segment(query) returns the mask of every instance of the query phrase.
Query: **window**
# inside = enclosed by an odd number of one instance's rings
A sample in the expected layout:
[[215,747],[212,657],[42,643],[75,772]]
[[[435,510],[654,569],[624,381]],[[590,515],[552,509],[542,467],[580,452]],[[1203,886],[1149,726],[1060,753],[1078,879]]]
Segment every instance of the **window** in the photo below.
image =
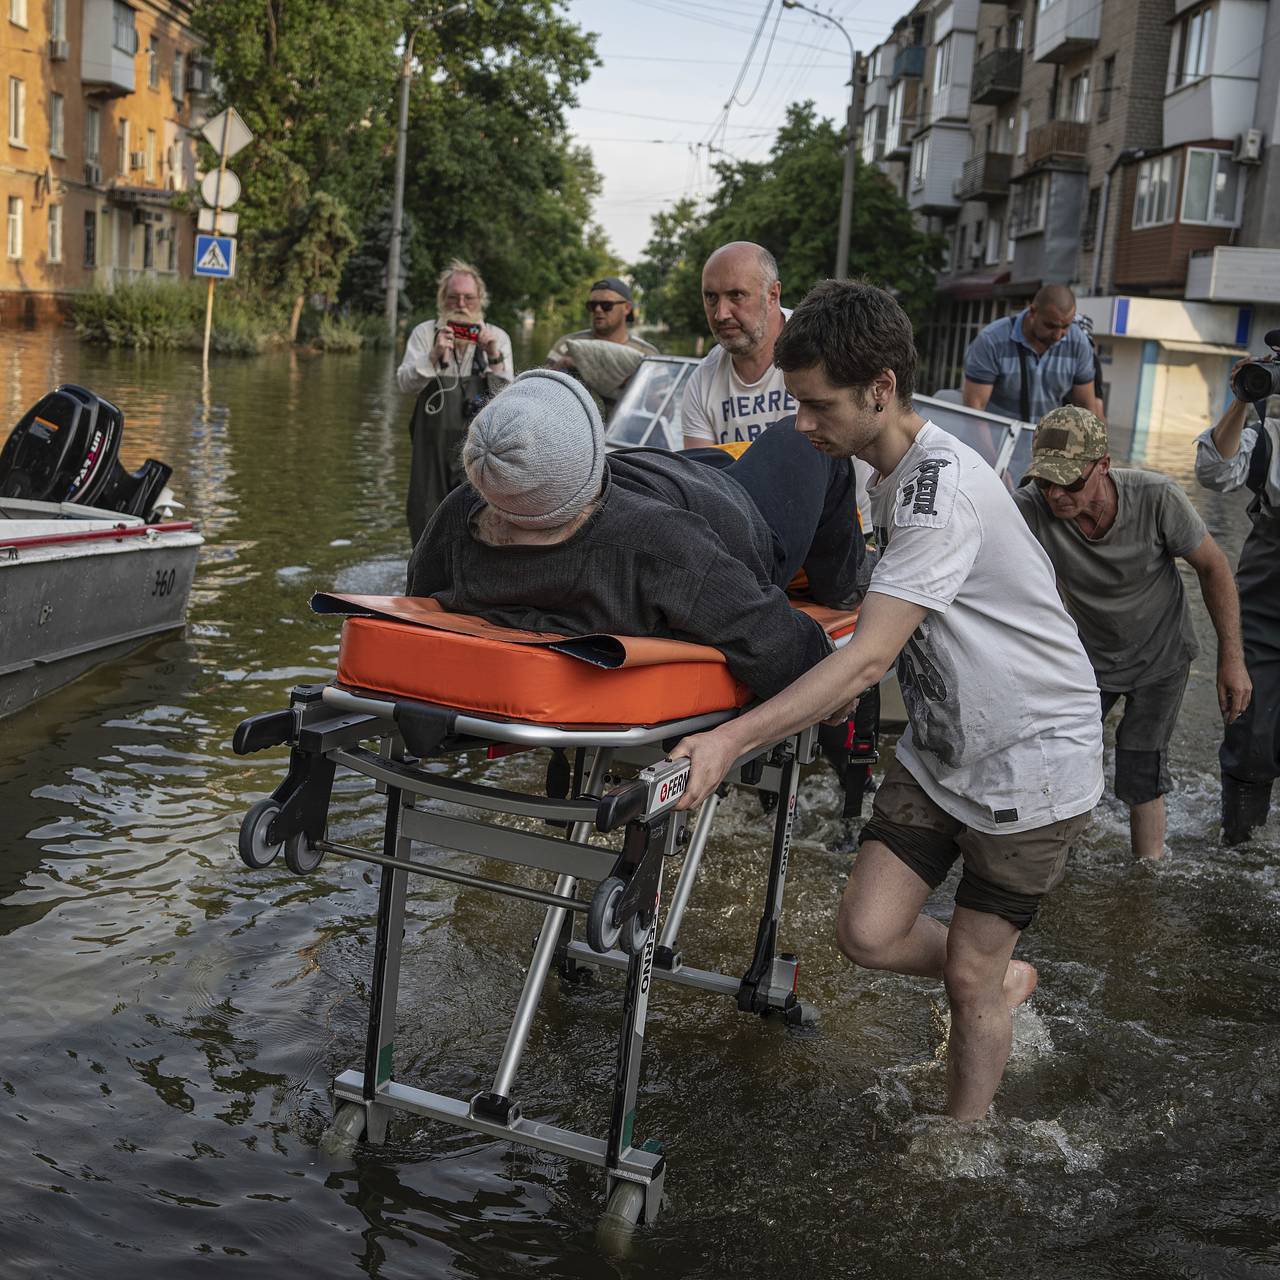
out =
[[156,178],[156,133],[148,128],[146,137],[145,154],[145,174],[147,182],[153,182]]
[[1187,153],[1186,179],[1181,212],[1181,222],[1193,224],[1232,227],[1238,225],[1240,185],[1238,165],[1232,162],[1228,153],[1191,147]]
[[952,51],[952,41],[950,35],[937,46],[935,57],[935,72],[934,79],[936,88],[941,89],[949,86],[951,77]]
[[1102,81],[1099,94],[1097,119],[1101,121],[1108,119],[1111,111],[1112,94],[1114,85],[1115,56],[1104,60],[1102,71]]
[[1023,50],[1025,25],[1023,16],[1019,13],[1011,21],[1010,28],[1012,37],[1010,47],[1016,50]]
[[1084,123],[1088,121],[1089,109],[1090,72],[1087,70],[1071,78],[1069,85],[1068,110],[1067,119],[1075,122]]
[[975,265],[981,262],[983,255],[983,249],[985,225],[984,221],[980,219],[975,222],[973,229],[971,255]]
[[1011,238],[1043,231],[1048,200],[1049,174],[1045,173],[1018,184],[1013,189],[1010,202],[1010,222],[1009,233]]
[[1012,112],[997,122],[993,148],[995,152],[1002,154],[1011,154],[1014,146],[1016,123],[1016,117]]
[[895,150],[901,141],[902,134],[905,81],[901,80],[891,89],[888,107],[887,150]]
[[27,5],[27,0],[9,0],[9,21],[24,28],[28,26]]
[[127,175],[129,167],[129,124],[127,119],[122,119],[118,122],[117,131],[117,170],[120,175]]
[[1174,61],[1174,89],[1194,82],[1209,74],[1213,11],[1210,6],[1198,10],[1184,17],[1180,23],[1171,51]]
[[113,0],[113,47],[117,50],[131,56],[136,54],[138,49],[138,40],[135,24],[134,10],[120,0]]
[[97,263],[96,247],[97,243],[97,215],[95,210],[88,210],[84,216],[84,266],[91,268],[96,267]]
[[864,115],[861,148],[862,161],[867,164],[872,164],[878,159],[877,140],[877,128],[880,114],[878,109],[874,109]]
[[1132,225],[1134,230],[1167,224],[1175,219],[1179,170],[1179,157],[1177,153],[1168,153],[1143,162],[1139,167]]
[[142,265],[144,269],[154,269],[154,227],[150,222],[143,224],[143,260]]
[[985,261],[987,265],[997,265],[1001,260],[1001,255],[1004,239],[1003,217],[992,217],[988,223]]
[[170,272],[176,272],[177,266],[176,228],[170,225],[167,232],[167,270]]
[[99,109],[95,107],[89,107],[86,112],[84,147],[84,157],[86,162],[97,163],[100,158],[101,132],[101,117]]
[[185,59],[183,53],[175,50],[173,57],[171,74],[172,96],[177,100],[181,100],[185,94]]
[[925,175],[928,167],[928,157],[930,140],[929,135],[925,135],[914,142],[912,154],[912,190],[923,188]]
[[149,40],[147,52],[148,87],[154,90],[159,88],[160,80],[160,64],[159,41],[158,37],[153,35]]
[[51,0],[50,9],[50,37],[54,40],[63,40],[67,38],[66,17],[66,0]]
[[1041,13],[1046,11],[1055,0],[1039,0],[1038,8]]
[[48,262],[53,264],[62,263],[62,216],[63,210],[61,205],[49,205],[48,240]]
[[880,69],[881,65],[881,49],[877,48],[871,55],[868,65],[867,77],[868,83],[880,77],[881,73]]
[[9,196],[7,203],[7,254],[10,259],[21,259],[22,253],[23,210],[21,197]]
[[1029,126],[1029,110],[1028,106],[1022,106],[1019,111],[1017,143],[1015,154],[1020,157],[1026,155]]
[[66,154],[64,148],[65,130],[65,105],[63,95],[53,92],[50,96],[50,139],[49,148],[52,155],[58,157],[62,157]]
[[10,144],[17,146],[25,146],[25,82],[19,78],[10,76],[9,80],[8,137]]
[[1080,236],[1081,248],[1086,251],[1092,250],[1095,246],[1097,223],[1100,206],[1101,188],[1096,186],[1090,188]]

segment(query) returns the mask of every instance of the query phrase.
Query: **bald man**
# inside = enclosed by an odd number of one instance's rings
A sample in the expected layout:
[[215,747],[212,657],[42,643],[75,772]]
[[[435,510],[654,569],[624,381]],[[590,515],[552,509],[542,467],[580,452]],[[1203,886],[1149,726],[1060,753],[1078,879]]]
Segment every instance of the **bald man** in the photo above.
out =
[[703,360],[687,384],[680,409],[685,449],[730,443],[749,443],[775,422],[793,417],[798,406],[786,389],[781,371],[773,366],[773,346],[788,314],[780,305],[781,286],[776,260],[766,248],[750,242],[731,242],[712,252],[702,272],[702,297],[709,328],[718,345]]
[[1025,310],[987,325],[978,335],[966,354],[962,400],[966,406],[1033,423],[1068,400],[1103,418],[1103,406],[1095,391],[1095,354],[1087,336],[1075,321],[1076,301],[1071,289],[1063,285],[1043,285]]

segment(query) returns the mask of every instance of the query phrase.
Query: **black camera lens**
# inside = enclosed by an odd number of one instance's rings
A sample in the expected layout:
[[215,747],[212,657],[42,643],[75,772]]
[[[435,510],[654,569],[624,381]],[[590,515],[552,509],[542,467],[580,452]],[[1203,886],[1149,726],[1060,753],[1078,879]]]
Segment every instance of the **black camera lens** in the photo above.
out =
[[1232,387],[1237,399],[1248,402],[1261,401],[1280,393],[1280,365],[1269,361],[1258,363],[1248,363],[1235,370],[1232,376]]
[[462,417],[464,422],[469,423],[488,402],[491,397],[483,394],[478,394],[465,398],[462,404]]

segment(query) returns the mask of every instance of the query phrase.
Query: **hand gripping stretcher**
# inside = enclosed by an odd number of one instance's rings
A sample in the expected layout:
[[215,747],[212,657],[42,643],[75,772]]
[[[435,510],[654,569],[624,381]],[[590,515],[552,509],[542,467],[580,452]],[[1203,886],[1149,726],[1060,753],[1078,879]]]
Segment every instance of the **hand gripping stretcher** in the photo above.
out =
[[[724,787],[703,803],[690,832],[675,806],[688,781],[688,762],[664,757],[680,738],[730,720],[750,698],[714,649],[666,640],[518,632],[442,611],[433,601],[395,597],[317,596],[313,608],[355,614],[344,622],[336,678],[331,684],[296,686],[287,709],[253,716],[237,727],[233,745],[239,755],[288,744],[289,771],[273,793],[253,806],[242,822],[238,852],[249,868],[264,868],[281,852],[293,873],[311,874],[328,853],[381,867],[367,1037],[362,1068],[345,1071],[334,1080],[335,1136],[381,1142],[393,1111],[420,1115],[597,1165],[607,1173],[608,1220],[628,1227],[657,1216],[666,1161],[657,1140],[636,1143],[635,1116],[647,1006],[654,977],[727,996],[743,1011],[799,1023],[806,1013],[796,994],[797,958],[777,949],[800,770],[820,749],[816,726],[736,762],[725,784],[756,790],[773,818],[772,852],[753,954],[741,978],[686,965],[677,939]],[[394,1046],[408,876],[420,875],[535,902],[546,910],[497,1071],[490,1087],[465,1100],[413,1087],[395,1077]],[[589,1136],[524,1116],[513,1086],[548,972],[574,981],[584,965],[624,970],[622,1016],[607,1137]],[[370,779],[387,796],[381,851],[329,840],[326,821],[338,766]],[[425,766],[478,753],[493,758],[533,748],[549,752],[544,797],[443,775]],[[414,857],[423,844],[555,875],[550,891]],[[859,792],[875,750],[875,725],[846,735],[857,748],[844,773]],[[857,616],[802,605],[842,644]],[[683,848],[684,858],[660,928],[659,911],[666,860]]]

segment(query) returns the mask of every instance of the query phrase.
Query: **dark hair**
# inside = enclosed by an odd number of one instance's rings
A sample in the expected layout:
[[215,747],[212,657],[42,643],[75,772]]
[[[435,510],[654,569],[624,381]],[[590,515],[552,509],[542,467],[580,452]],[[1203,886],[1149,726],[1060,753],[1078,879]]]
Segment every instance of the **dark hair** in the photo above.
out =
[[904,407],[909,407],[914,389],[917,358],[911,323],[897,301],[886,291],[861,281],[827,279],[815,286],[795,309],[774,343],[774,364],[785,372],[822,365],[829,380],[838,386],[864,388],[885,369],[893,370],[897,381],[897,398]]

